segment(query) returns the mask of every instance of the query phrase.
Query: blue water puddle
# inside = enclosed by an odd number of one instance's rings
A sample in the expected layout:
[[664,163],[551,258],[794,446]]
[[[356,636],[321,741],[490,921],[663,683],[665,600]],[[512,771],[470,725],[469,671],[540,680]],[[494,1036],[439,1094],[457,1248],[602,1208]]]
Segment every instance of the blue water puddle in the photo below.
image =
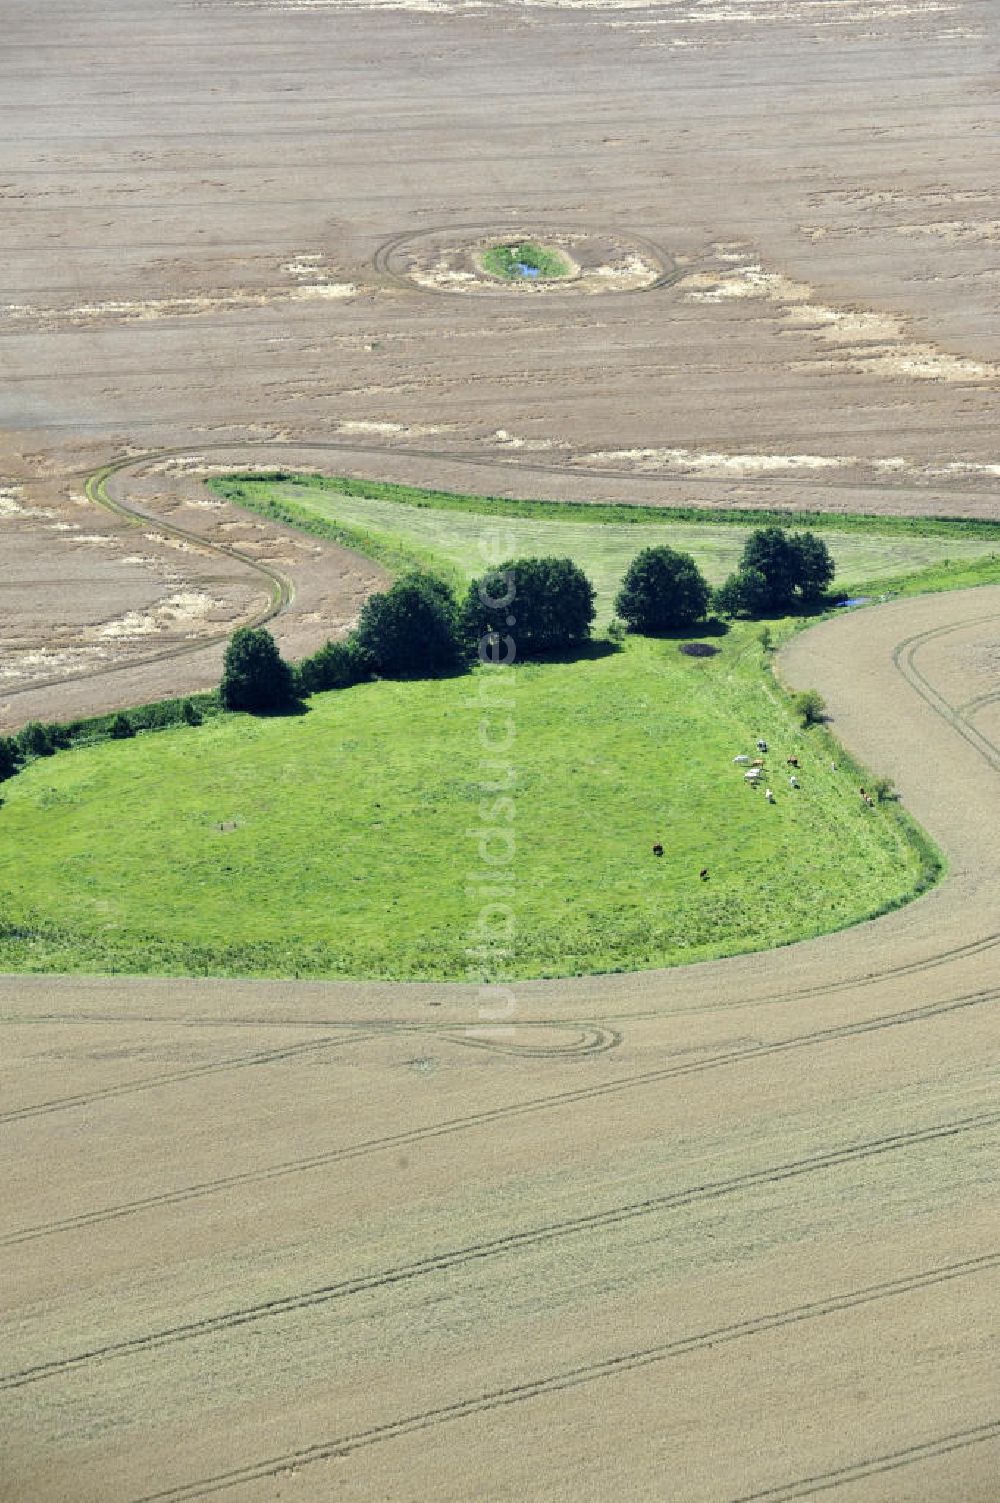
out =
[[847,608],[858,607],[870,603],[871,597],[853,597],[839,601],[838,606],[842,608]]
[[526,277],[534,279],[539,276],[539,268],[528,265],[517,261],[515,268],[520,275]]

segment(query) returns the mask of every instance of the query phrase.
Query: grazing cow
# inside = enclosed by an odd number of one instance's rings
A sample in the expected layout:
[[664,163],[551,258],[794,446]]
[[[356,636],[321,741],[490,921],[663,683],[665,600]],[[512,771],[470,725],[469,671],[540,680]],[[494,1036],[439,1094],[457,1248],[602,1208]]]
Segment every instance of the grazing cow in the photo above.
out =
[[875,808],[875,799],[871,796],[866,794],[865,799],[866,805],[870,808]]
[[661,842],[657,842],[653,844],[652,850],[655,857],[662,857],[664,853],[664,848]]
[[707,880],[709,873],[708,869],[709,868],[705,867],[700,870],[699,875],[700,879],[703,881]]
[[755,768],[744,773],[744,781],[752,786],[756,784],[761,775],[761,769]]
[[757,749],[762,752],[767,752],[767,741],[759,738],[756,743]]
[[786,765],[796,768],[799,768],[799,761],[797,757],[788,757],[786,760]]
[[796,776],[792,774],[789,779],[790,786],[796,789],[800,787],[799,781]]
[[773,804],[775,801],[775,797],[772,789],[768,787],[765,790],[765,797],[768,802]]
[[763,758],[757,758],[752,761],[751,766],[758,769],[763,768],[765,764]]

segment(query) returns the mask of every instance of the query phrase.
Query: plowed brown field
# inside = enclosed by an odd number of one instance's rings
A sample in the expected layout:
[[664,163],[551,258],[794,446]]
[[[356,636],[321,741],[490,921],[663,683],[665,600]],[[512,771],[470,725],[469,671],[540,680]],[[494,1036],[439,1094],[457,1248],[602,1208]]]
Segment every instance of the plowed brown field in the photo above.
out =
[[[217,1496],[237,1499],[766,1503],[829,1494],[850,1503],[995,1503],[1000,1462],[995,1323],[1000,1262],[996,1083],[1000,937],[1000,588],[865,610],[797,638],[782,662],[791,683],[821,688],[844,743],[895,783],[950,859],[948,881],[905,911],[820,941],[688,970],[518,985],[513,1016],[495,1031],[465,987],[0,978],[4,1194],[0,1497],[13,1503],[146,1503]],[[275,576],[288,603],[275,627],[293,652],[348,624],[377,573],[359,560],[205,502],[196,467],[285,457],[376,476],[512,494],[997,515],[995,13],[977,0],[681,0],[656,6],[355,6],[318,0],[24,5],[3,0],[5,304],[0,308],[3,723],[80,713],[213,681],[224,632],[267,609]],[[536,231],[587,237],[610,290],[462,292],[466,236]],[[139,526],[86,500],[86,473],[131,454],[108,490],[150,514]],[[626,286],[632,253],[680,274],[642,291]]]

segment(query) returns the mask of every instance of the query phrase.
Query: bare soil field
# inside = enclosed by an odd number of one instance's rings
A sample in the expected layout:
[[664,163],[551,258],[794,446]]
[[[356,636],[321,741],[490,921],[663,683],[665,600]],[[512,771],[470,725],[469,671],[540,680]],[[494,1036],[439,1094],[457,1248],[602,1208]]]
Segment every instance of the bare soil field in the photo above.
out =
[[[948,852],[949,880],[915,905],[870,925],[778,952],[681,971],[521,985],[501,1027],[461,988],[0,978],[5,1166],[1,1498],[14,1503],[149,1503],[217,1496],[257,1500],[661,1500],[686,1503],[767,1503],[830,1494],[847,1503],[994,1503],[1000,1464],[995,1345],[997,1294],[996,1026],[1000,896],[1000,726],[995,699],[1000,590],[868,610],[798,638],[782,665],[792,684],[819,686],[850,749],[895,778],[909,808]],[[683,0],[659,4],[467,5],[440,0],[180,0],[173,5],[0,2],[5,52],[0,183],[5,249],[0,315],[0,725],[80,714],[212,683],[225,633],[283,591],[276,634],[295,653],[346,627],[378,575],[367,563],[208,501],[199,474],[218,463],[300,463],[386,479],[524,496],[996,516],[999,355],[995,10],[980,0]],[[443,286],[434,269],[467,271],[482,232],[532,232],[595,249],[590,290]],[[108,487],[149,519],[113,515],[85,497],[87,475],[132,455]],[[629,246],[657,276],[596,280],[602,267],[628,266]]]
[[[207,445],[226,444],[245,463],[248,441],[332,445],[323,465],[377,478],[531,495],[996,516],[996,402],[1000,370],[993,12],[975,0],[674,0],[670,3],[472,6],[450,0],[356,4],[333,0],[190,0],[165,8],[121,0],[96,9],[68,0],[33,8],[7,1],[0,188],[6,246],[0,308],[0,476],[6,581],[0,612],[3,728],[207,685],[217,676],[222,631],[261,606],[260,579],[224,557],[109,518],[81,499],[86,473],[121,456],[177,448],[190,462],[146,470],[143,505],[233,547],[246,543],[287,570],[294,596],[276,629],[289,650],[309,649],[350,622],[377,575],[329,546],[317,550],[206,502],[197,473]],[[582,277],[549,287],[499,286],[475,272],[483,237],[526,234],[566,246]],[[58,610],[43,605],[52,578],[63,584]]]

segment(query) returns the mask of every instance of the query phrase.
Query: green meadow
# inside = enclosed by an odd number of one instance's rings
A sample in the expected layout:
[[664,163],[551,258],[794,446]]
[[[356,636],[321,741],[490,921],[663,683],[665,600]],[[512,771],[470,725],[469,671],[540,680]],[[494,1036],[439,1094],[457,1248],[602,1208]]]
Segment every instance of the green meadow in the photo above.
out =
[[[267,719],[211,713],[199,728],[176,724],[123,741],[101,741],[34,761],[2,787],[0,862],[0,967],[7,969],[414,979],[506,979],[666,966],[778,945],[845,926],[906,901],[937,878],[940,858],[895,802],[866,809],[856,787],[880,769],[857,769],[821,728],[802,729],[773,677],[757,624],[739,623],[708,640],[712,655],[687,657],[676,640],[597,641],[582,657],[420,682],[373,682],[311,698],[301,715]],[[987,523],[928,519],[722,513],[475,497],[351,479],[275,473],[215,478],[210,488],[253,511],[370,554],[395,572],[415,564],[435,569],[459,589],[499,556],[553,554],[573,556],[597,585],[600,629],[627,566],[640,548],[663,541],[691,553],[714,584],[734,567],[750,527],[775,522],[818,529],[834,554],[839,589],[854,595],[907,593],[976,584],[1000,578],[1000,529]],[[759,736],[769,741],[774,805],[746,786],[735,755],[753,752]],[[515,734],[508,750],[491,757],[482,745],[509,717]],[[491,896],[510,906],[490,927],[480,917]],[[495,831],[484,850],[511,856],[491,868],[479,848],[485,828]],[[788,786],[787,756],[799,758],[801,789]],[[769,622],[775,644],[803,622]]]
[[[418,979],[545,976],[664,966],[781,944],[849,924],[901,902],[932,880],[936,861],[894,805],[867,810],[856,795],[857,774],[842,759],[834,772],[823,732],[802,730],[763,666],[757,627],[738,626],[707,659],[684,656],[674,641],[641,639],[570,662],[531,664],[428,682],[376,682],[314,697],[304,715],[270,719],[235,715],[78,749],[33,763],[3,787],[0,869],[0,966],[6,969]],[[758,735],[770,742],[774,806],[746,785],[734,755],[752,752]],[[511,902],[513,931],[476,928],[483,904],[498,891]],[[509,715],[515,733],[509,749],[490,757],[479,733],[503,740]],[[498,867],[485,866],[478,842],[489,828],[511,831],[485,848]],[[498,806],[487,784],[509,781],[512,806]],[[789,788],[784,758],[799,756],[801,790]]]
[[[766,522],[697,521],[653,508],[596,508],[496,501],[491,509],[461,509],[464,499],[388,485],[303,476],[301,480],[236,477],[210,482],[216,493],[259,512],[338,539],[396,568],[412,564],[438,568],[458,586],[483,571],[488,558],[553,554],[572,557],[589,575],[597,592],[598,626],[613,615],[613,600],[627,567],[640,549],[662,543],[691,554],[711,584],[718,585],[735,567],[752,526]],[[836,584],[850,593],[898,590],[914,575],[925,589],[942,570],[945,583],[975,582],[981,572],[1000,573],[1000,528],[927,527],[879,531],[874,520],[866,527],[833,525],[826,517],[821,533],[837,565]],[[808,525],[785,517],[785,526]]]

